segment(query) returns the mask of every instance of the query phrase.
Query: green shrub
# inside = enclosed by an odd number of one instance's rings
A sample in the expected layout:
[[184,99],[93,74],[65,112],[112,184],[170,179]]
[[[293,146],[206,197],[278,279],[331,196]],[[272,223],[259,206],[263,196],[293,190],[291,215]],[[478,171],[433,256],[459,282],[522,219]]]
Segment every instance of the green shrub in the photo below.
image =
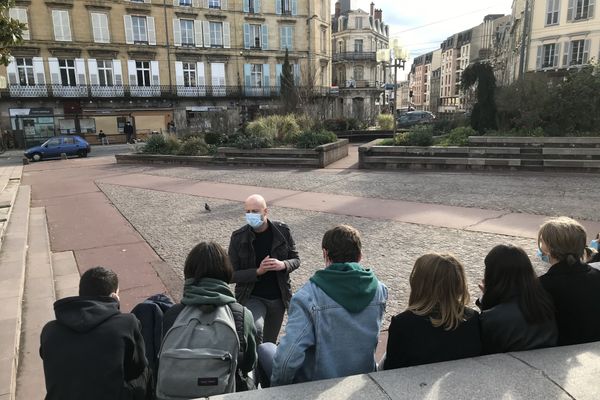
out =
[[346,120],[347,124],[347,129],[350,130],[359,130],[364,128],[365,127],[365,123],[355,118],[349,118]]
[[397,143],[396,142],[394,138],[384,138],[378,143],[377,144],[377,145],[384,146],[393,146]]
[[493,136],[516,137],[542,137],[546,136],[543,128],[539,127],[535,127],[537,128],[532,128],[514,129],[506,131],[488,131],[484,134],[487,136]]
[[293,142],[300,133],[300,128],[293,113],[286,115],[273,115],[266,117],[262,117],[249,123],[245,130],[246,135],[249,137],[264,138],[283,143],[288,143]]
[[242,149],[251,149],[268,148],[273,146],[273,142],[272,138],[268,137],[261,137],[249,135],[237,135],[232,142],[233,146]]
[[337,132],[335,131],[344,131],[348,129],[347,123],[346,119],[342,118],[337,118],[335,119],[329,119],[324,121],[323,125],[326,130]]
[[394,119],[393,115],[389,114],[379,114],[377,117],[377,123],[380,129],[383,130],[392,130],[394,125]]
[[181,143],[177,138],[173,136],[169,136],[165,141],[165,146],[164,150],[161,154],[177,154],[181,145]]
[[156,154],[164,154],[166,147],[166,142],[165,137],[161,134],[154,134],[149,136],[142,150],[143,153]]
[[321,145],[334,142],[337,140],[337,136],[333,132],[325,130],[321,130],[319,131],[306,131],[301,133],[297,138],[296,147],[301,148],[314,148]]
[[208,154],[208,147],[206,143],[201,138],[197,137],[189,137],[188,139],[184,140],[178,150],[177,154],[182,155],[189,155],[191,156]]
[[457,127],[450,131],[448,135],[441,140],[439,144],[443,146],[464,146],[468,145],[468,137],[479,135],[473,128],[469,127]]
[[405,146],[431,146],[433,143],[433,127],[428,125],[418,125],[410,128],[409,132],[402,133],[395,136],[396,145]]
[[210,132],[208,132],[204,134],[204,142],[209,145],[221,145],[225,143],[226,143],[228,138],[226,134],[220,133]]

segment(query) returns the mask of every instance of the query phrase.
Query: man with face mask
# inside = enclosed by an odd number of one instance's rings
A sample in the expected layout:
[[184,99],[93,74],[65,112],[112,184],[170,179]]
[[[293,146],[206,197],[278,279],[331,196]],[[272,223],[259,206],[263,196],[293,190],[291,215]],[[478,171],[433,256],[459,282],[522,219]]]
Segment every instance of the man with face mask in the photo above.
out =
[[257,342],[276,342],[282,323],[285,311],[288,307],[291,296],[291,284],[289,274],[300,266],[300,262],[296,247],[289,228],[286,224],[268,219],[268,210],[265,200],[262,196],[255,194],[247,198],[244,204],[246,224],[232,234],[229,246],[229,256],[234,269],[233,280],[236,284],[235,293],[237,301],[248,308],[252,312],[257,330]]

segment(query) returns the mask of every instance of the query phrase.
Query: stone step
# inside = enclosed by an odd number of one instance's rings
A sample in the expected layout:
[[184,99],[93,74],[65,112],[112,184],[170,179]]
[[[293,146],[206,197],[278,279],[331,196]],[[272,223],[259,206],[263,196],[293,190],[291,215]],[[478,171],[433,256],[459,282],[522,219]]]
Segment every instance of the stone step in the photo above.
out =
[[72,251],[64,251],[66,252],[52,253],[52,263],[54,278],[55,291],[57,300],[67,297],[78,295],[79,282],[80,276],[74,254]]
[[221,163],[228,164],[262,165],[275,165],[290,166],[290,160],[293,160],[294,166],[311,167],[319,168],[319,160],[314,158],[299,158],[271,157],[263,157],[259,158],[251,157],[228,157],[223,159],[219,160]]
[[49,239],[45,208],[31,208],[29,222],[28,248],[27,253],[24,296],[23,294],[20,356],[17,377],[16,400],[43,399],[46,393],[42,360],[39,355],[40,337],[41,330],[46,323],[54,318],[53,306],[55,296]]
[[0,379],[0,400],[14,400],[16,389],[16,379],[19,360],[20,335],[22,319],[22,302],[25,278],[28,235],[29,214],[31,191],[30,186],[20,186],[3,237],[2,246],[0,250]]

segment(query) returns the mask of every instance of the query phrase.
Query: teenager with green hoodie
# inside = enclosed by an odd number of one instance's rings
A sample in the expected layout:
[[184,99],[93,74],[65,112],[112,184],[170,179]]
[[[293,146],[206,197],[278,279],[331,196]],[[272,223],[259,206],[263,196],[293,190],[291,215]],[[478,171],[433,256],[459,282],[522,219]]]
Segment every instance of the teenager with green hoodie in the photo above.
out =
[[376,371],[375,352],[387,298],[387,288],[378,280],[373,271],[361,266],[361,241],[359,232],[351,226],[341,225],[326,231],[322,241],[322,250],[326,268],[315,273],[310,279],[291,299],[286,333],[277,347],[269,342],[259,347],[260,364],[268,375],[272,366],[270,385],[274,386],[340,377]]
[[[228,284],[232,280],[233,271],[227,253],[219,244],[212,242],[202,242],[193,248],[186,258],[184,269],[185,282],[181,303],[170,308],[165,314],[163,320],[163,337],[173,325],[177,317],[186,306],[195,306],[202,307],[209,306],[220,307],[236,302],[235,297]],[[244,307],[243,322],[243,330],[247,346],[243,354],[243,360],[238,360],[238,369],[245,379],[249,373],[254,368],[256,361],[256,331],[252,314],[248,309]]]

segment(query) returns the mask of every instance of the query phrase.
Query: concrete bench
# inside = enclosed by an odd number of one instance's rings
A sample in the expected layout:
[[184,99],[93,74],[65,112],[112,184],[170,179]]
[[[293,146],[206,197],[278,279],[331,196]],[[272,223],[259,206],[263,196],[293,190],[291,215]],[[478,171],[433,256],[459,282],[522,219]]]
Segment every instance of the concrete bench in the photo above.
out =
[[476,399],[480,400],[495,399],[566,399],[597,400],[600,396],[600,342],[511,353],[498,354],[353,376],[342,378],[305,383],[212,397],[210,399],[236,400],[322,399],[327,400],[350,399],[388,400],[393,399]]

